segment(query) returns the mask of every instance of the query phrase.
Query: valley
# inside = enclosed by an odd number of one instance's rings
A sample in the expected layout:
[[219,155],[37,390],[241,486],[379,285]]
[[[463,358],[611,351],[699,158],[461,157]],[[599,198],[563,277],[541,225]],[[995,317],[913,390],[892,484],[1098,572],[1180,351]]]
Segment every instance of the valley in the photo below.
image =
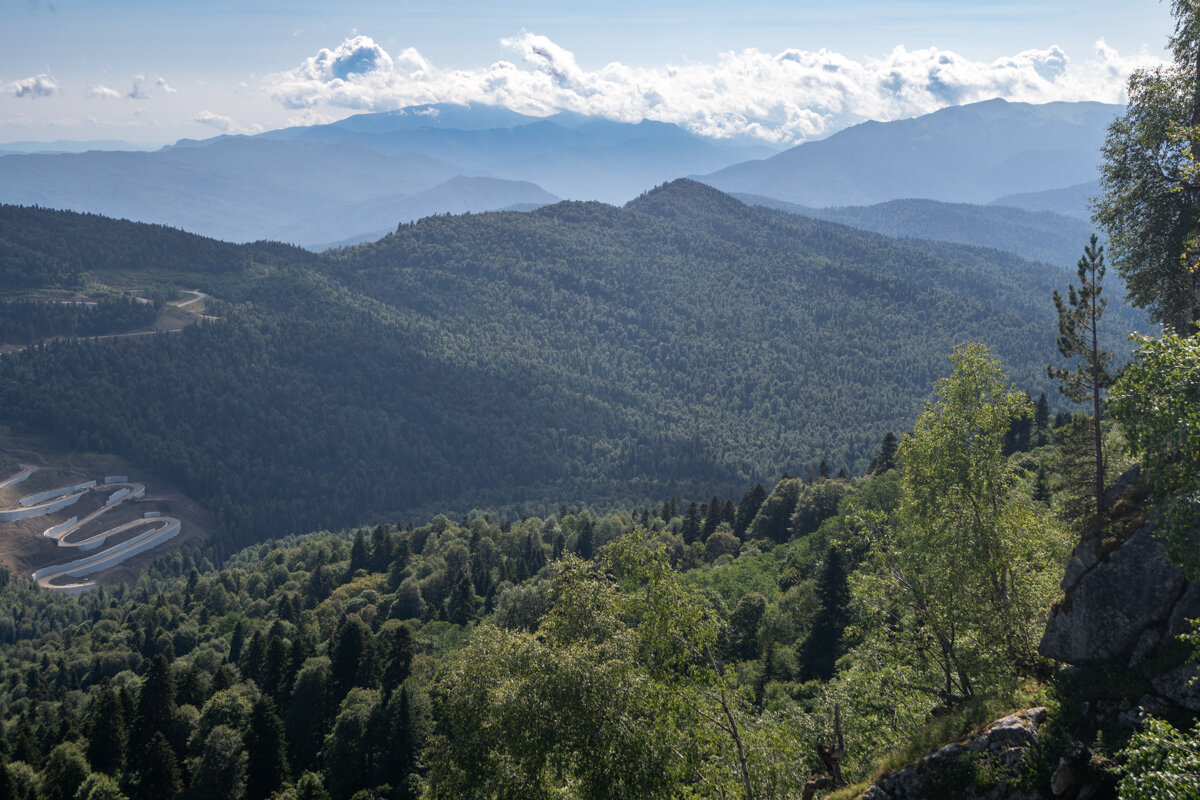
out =
[[[164,292],[157,322],[107,338],[57,342],[1,360],[0,414],[56,434],[60,442],[123,454],[184,488],[217,515],[227,547],[295,531],[496,506],[512,514],[539,513],[564,500],[602,504],[745,490],[752,483],[815,470],[822,459],[852,475],[864,469],[884,433],[909,426],[954,343],[973,338],[991,343],[1024,390],[1057,400],[1043,373],[1054,344],[1039,333],[1053,322],[1048,298],[1064,271],[994,251],[922,240],[897,240],[779,211],[751,207],[699,183],[675,180],[619,208],[597,203],[559,203],[536,211],[429,217],[372,243],[321,254],[265,243],[235,246],[156,227],[59,212],[0,208],[0,227],[48,260],[63,257],[59,241],[91,242],[90,284]],[[1124,333],[1145,323],[1115,300],[1104,344],[1125,353]],[[164,327],[184,328],[170,337],[122,334]],[[168,240],[174,260],[146,257]]]
[[[1122,106],[1095,102],[1022,103],[992,98],[889,122],[865,121],[787,149],[698,135],[677,124],[557,111],[544,117],[476,103],[394,104],[333,121],[302,108],[289,128],[240,128],[150,151],[0,154],[0,800],[545,800],[944,800],[1158,800],[1196,782],[1200,744],[1200,579],[1200,421],[1196,173],[1188,139],[1172,121],[1156,131],[1179,176],[1114,163]],[[291,74],[293,99],[322,74],[340,91],[365,92],[398,62],[418,81],[428,67],[357,35]],[[1128,176],[1162,183],[1149,193],[1170,258],[1139,265],[1128,255],[1148,211]],[[527,37],[559,91],[589,74],[547,42]],[[1081,209],[1100,165],[1110,243],[1094,238]],[[1130,81],[1130,120],[1162,111],[1137,93]],[[1200,11],[1180,23],[1190,49],[1200,40]]]

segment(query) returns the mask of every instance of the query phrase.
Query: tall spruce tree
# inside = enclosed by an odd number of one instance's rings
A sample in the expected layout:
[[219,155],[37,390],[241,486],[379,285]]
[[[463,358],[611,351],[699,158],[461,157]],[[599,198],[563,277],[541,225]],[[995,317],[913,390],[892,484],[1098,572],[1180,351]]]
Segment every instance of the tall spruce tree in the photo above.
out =
[[175,687],[172,670],[164,656],[158,654],[151,662],[145,674],[137,702],[135,719],[129,744],[131,753],[135,756],[147,753],[152,739],[158,734],[169,735],[176,704]]
[[740,538],[750,526],[767,496],[767,492],[761,483],[757,484],[745,493],[739,502],[733,524],[734,533]]
[[288,777],[289,769],[286,757],[283,725],[270,698],[260,697],[253,709],[245,742],[247,757],[251,767],[246,776],[245,794],[246,800],[264,800],[277,791]]
[[86,756],[93,770],[112,775],[118,774],[124,766],[126,747],[128,736],[123,706],[114,689],[103,690],[94,702],[90,717],[90,729],[86,749]]
[[1103,498],[1105,479],[1103,442],[1101,425],[1102,395],[1117,379],[1109,368],[1113,355],[1099,346],[1098,326],[1107,302],[1101,297],[1102,289],[1101,283],[1105,273],[1103,247],[1098,244],[1097,236],[1093,234],[1077,265],[1079,287],[1069,284],[1066,301],[1056,290],[1053,295],[1058,317],[1057,349],[1064,358],[1080,358],[1081,362],[1073,369],[1051,365],[1047,367],[1047,376],[1060,382],[1060,391],[1075,402],[1091,401],[1093,413],[1094,511],[1098,522],[1103,512]]
[[841,642],[844,631],[850,619],[849,608],[850,599],[847,574],[842,554],[836,547],[829,547],[826,553],[817,580],[817,598],[820,604],[808,635],[799,647],[800,675],[802,680],[828,680],[833,676],[837,659],[841,654]]
[[889,430],[884,436],[881,442],[879,454],[873,459],[868,468],[868,474],[873,475],[881,474],[896,467],[896,455],[900,444],[895,434]]
[[178,760],[167,739],[162,733],[155,733],[151,738],[145,750],[138,759],[139,766],[131,788],[131,800],[158,800],[177,796],[182,787]]

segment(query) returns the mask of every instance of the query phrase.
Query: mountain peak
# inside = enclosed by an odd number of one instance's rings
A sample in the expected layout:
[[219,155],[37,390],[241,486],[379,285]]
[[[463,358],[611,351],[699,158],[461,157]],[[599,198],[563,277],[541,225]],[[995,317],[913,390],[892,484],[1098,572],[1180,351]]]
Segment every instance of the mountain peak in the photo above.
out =
[[721,214],[728,213],[739,214],[746,209],[745,204],[727,194],[707,185],[690,179],[682,178],[665,183],[648,191],[626,204],[626,208],[659,217],[669,219],[700,214]]

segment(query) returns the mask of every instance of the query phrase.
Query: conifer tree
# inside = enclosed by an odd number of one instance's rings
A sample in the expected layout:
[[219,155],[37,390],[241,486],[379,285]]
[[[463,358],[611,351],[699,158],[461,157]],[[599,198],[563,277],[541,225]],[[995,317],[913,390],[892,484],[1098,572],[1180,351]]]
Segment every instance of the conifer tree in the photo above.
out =
[[757,484],[745,493],[739,502],[733,524],[734,534],[741,538],[749,527],[766,497],[767,493],[761,482]]
[[1060,381],[1060,391],[1075,402],[1091,401],[1093,410],[1094,513],[1098,521],[1103,513],[1103,496],[1105,480],[1104,458],[1101,423],[1102,393],[1114,384],[1116,377],[1109,368],[1113,355],[1098,345],[1098,325],[1107,301],[1101,297],[1102,289],[1101,283],[1105,272],[1103,249],[1094,233],[1077,266],[1079,288],[1069,284],[1066,302],[1056,290],[1053,296],[1058,315],[1057,349],[1064,358],[1078,357],[1083,361],[1074,369],[1047,367],[1048,377]]
[[166,744],[176,706],[174,681],[172,671],[165,657],[158,655],[151,662],[144,677],[138,697],[135,718],[130,743],[130,751],[135,754],[148,752],[151,740],[159,733],[163,736]]
[[836,547],[830,547],[827,551],[817,579],[817,597],[820,604],[808,635],[799,648],[798,659],[801,665],[801,680],[828,680],[834,675],[836,659],[841,655],[840,646],[843,632],[849,620],[848,606],[850,598],[846,571],[842,555]]
[[1049,404],[1044,391],[1035,403],[1034,422],[1038,446],[1047,444],[1050,419]]
[[339,699],[356,686],[373,686],[378,675],[375,671],[376,663],[375,642],[371,631],[359,617],[351,616],[343,623],[337,637],[331,668],[337,695]]
[[269,698],[261,697],[253,708],[245,743],[248,762],[252,768],[247,772],[245,796],[247,800],[264,800],[277,790],[287,778],[289,771],[286,757],[283,724],[275,710],[275,705]]
[[370,559],[370,551],[363,531],[360,529],[356,531],[351,550],[348,571],[349,575],[353,575],[353,573],[360,569],[364,569],[369,565]]
[[132,800],[160,800],[176,796],[182,788],[178,763],[176,756],[165,736],[159,732],[153,734],[145,750],[137,759],[139,766],[132,786],[131,796]]
[[97,698],[93,705],[90,717],[90,728],[86,751],[86,757],[93,770],[112,775],[118,774],[124,766],[128,735],[123,706],[113,689],[105,689]]
[[702,523],[698,505],[693,500],[689,505],[685,513],[681,529],[682,538],[685,544],[691,544],[699,540],[701,531]]
[[881,441],[880,452],[872,461],[868,468],[868,474],[873,475],[881,474],[896,467],[896,456],[899,445],[898,440],[894,433],[889,430]]
[[589,560],[593,557],[594,551],[594,524],[590,515],[586,515],[582,518],[577,538],[575,551],[583,560]]
[[410,794],[407,790],[408,778],[416,765],[417,745],[410,706],[409,694],[406,688],[401,688],[395,711],[391,716],[390,745],[385,770],[387,781],[394,789],[393,796],[404,800],[408,800]]
[[242,676],[257,683],[262,683],[267,648],[266,639],[262,631],[255,631],[248,644],[244,647],[241,659],[239,661],[239,666]]
[[387,667],[384,675],[383,684],[385,691],[389,692],[402,685],[409,675],[414,652],[411,633],[407,625],[401,625],[395,632],[389,654]]
[[273,634],[270,638],[263,664],[262,676],[262,690],[279,702],[288,691],[289,649],[288,641],[282,636]]
[[459,574],[452,587],[447,603],[447,617],[450,622],[461,625],[465,624],[474,617],[477,597],[470,577],[465,570],[460,570]]

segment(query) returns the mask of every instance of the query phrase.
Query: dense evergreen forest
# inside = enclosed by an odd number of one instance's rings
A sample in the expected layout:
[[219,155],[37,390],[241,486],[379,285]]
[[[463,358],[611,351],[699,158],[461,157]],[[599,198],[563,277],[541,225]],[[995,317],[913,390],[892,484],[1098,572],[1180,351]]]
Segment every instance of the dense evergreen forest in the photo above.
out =
[[144,327],[154,322],[161,308],[161,303],[145,302],[129,296],[120,296],[93,302],[69,302],[17,300],[0,303],[0,341],[7,343],[28,344],[55,336],[99,336]]
[[[654,497],[734,492],[748,483],[816,471],[819,461],[861,475],[883,433],[909,426],[953,345],[970,339],[989,342],[1023,388],[1055,398],[1043,368],[1053,354],[1051,292],[1064,273],[991,250],[888,238],[743,204],[700,184],[678,180],[622,207],[567,202],[536,211],[428,218],[376,243],[319,256],[277,244],[227,245],[166,229],[47,210],[7,208],[4,241],[28,248],[43,240],[45,257],[85,265],[95,277],[202,289],[215,297],[207,312],[220,321],[138,340],[57,342],[0,359],[0,407],[5,417],[56,433],[67,445],[120,453],[173,479],[218,514],[226,549],[287,532],[354,524],[366,519],[422,518],[443,509],[508,508],[514,513],[543,513],[563,501],[624,504]],[[1137,325],[1137,316],[1117,307],[1105,336],[1120,347],[1122,325]]]
[[[584,508],[499,524],[483,514],[454,521],[442,515],[422,527],[374,526],[339,535],[317,533],[248,548],[218,569],[195,547],[174,552],[132,586],[101,589],[75,599],[56,597],[4,572],[0,594],[0,706],[8,723],[0,731],[0,797],[163,798],[181,791],[192,797],[280,798],[501,797],[529,781],[578,781],[580,797],[667,797],[689,788],[705,797],[740,780],[729,740],[707,720],[722,690],[746,741],[755,788],[761,797],[791,797],[819,769],[814,746],[828,738],[835,701],[855,748],[844,769],[858,780],[940,701],[869,674],[883,642],[865,626],[876,598],[856,585],[877,573],[871,562],[882,555],[868,520],[895,515],[904,494],[892,436],[865,479],[786,477],[769,491],[757,484],[740,497],[677,502],[598,515]],[[695,644],[711,654],[720,674],[672,649]],[[836,678],[838,656],[856,652],[856,668]],[[1007,686],[1012,677],[987,667],[978,678]],[[1049,456],[1046,447],[1018,456],[1031,464]],[[925,670],[915,650],[908,670]],[[1053,433],[1034,427],[1034,442]],[[957,721],[984,713],[985,703]]]
[[[1071,479],[1078,425],[1064,414],[1056,428],[1009,384],[985,348],[956,349],[953,370],[908,436],[885,435],[863,477],[836,476],[824,461],[809,479],[786,476],[772,487],[605,512],[566,506],[547,516],[498,521],[487,514],[296,536],[249,547],[216,566],[211,551],[185,546],[162,559],[133,585],[101,588],[77,598],[58,597],[0,569],[0,797],[148,800],[173,796],[261,799],[509,798],[797,797],[814,787],[861,790],[873,775],[965,734],[1010,707],[1038,703],[1062,710],[1018,775],[984,752],[940,786],[944,797],[965,796],[972,786],[1016,792],[1046,787],[1060,757],[1079,747],[1070,712],[1103,685],[1136,697],[1148,678],[1100,667],[1051,680],[1052,667],[1034,648],[1081,518],[1072,510],[1090,487]],[[1100,742],[1113,782],[1156,763],[1127,732]],[[1004,498],[973,523],[965,512],[973,496],[999,490]],[[820,758],[838,739],[835,782]],[[991,592],[1000,573],[1010,583],[1003,595]],[[1106,431],[1115,454],[1121,432]]]

